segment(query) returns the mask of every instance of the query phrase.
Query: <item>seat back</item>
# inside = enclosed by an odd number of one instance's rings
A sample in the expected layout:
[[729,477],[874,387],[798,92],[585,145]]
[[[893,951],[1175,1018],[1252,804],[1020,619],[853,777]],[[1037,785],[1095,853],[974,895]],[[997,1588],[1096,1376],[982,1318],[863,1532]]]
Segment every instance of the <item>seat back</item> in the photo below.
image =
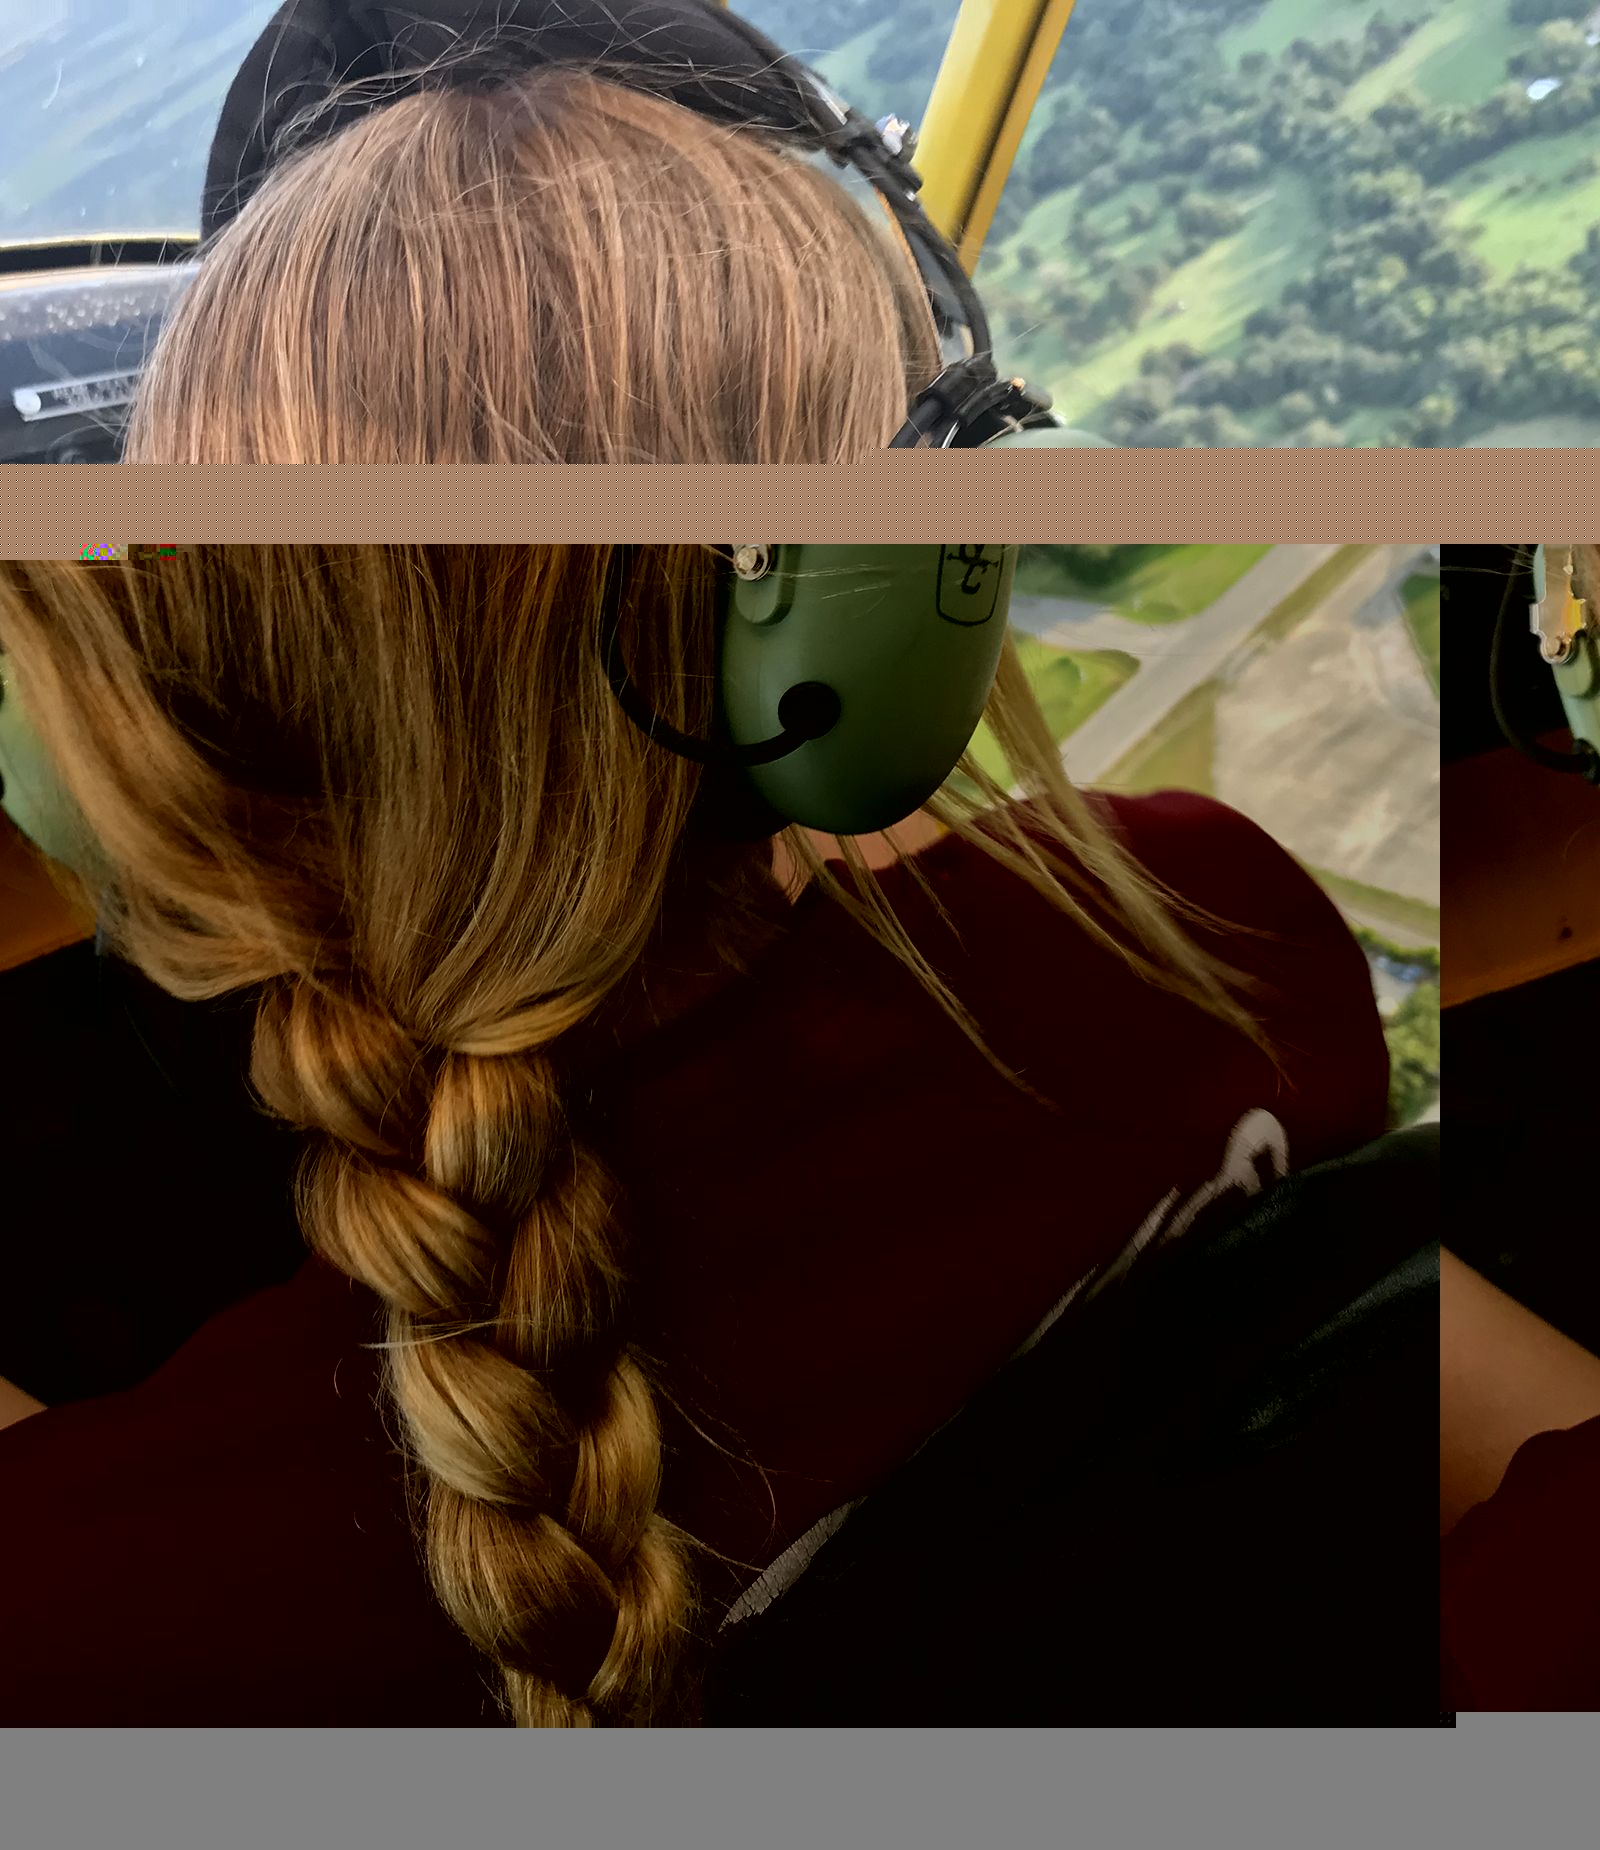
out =
[[21,967],[74,943],[86,941],[93,933],[93,920],[71,902],[51,878],[45,863],[7,816],[0,814],[0,974]]
[[86,941],[0,973],[0,1019],[5,1025],[4,1059],[0,1059],[0,1134],[13,1157],[0,1188],[0,1217],[17,1235],[8,1245],[6,1290],[0,1292],[0,1373],[48,1404],[116,1392],[144,1379],[210,1318],[230,1304],[291,1276],[306,1256],[290,1195],[295,1136],[250,1107],[244,1078],[250,1043],[250,998],[196,1004],[178,1001]]
[[1232,1220],[1141,1261],[1125,1283],[1062,1318],[893,1478],[854,1509],[775,1604],[727,1629],[706,1681],[707,1725],[1128,1725],[1436,1723],[1436,1411],[1439,1126],[1396,1133],[1350,1157],[1285,1178]]

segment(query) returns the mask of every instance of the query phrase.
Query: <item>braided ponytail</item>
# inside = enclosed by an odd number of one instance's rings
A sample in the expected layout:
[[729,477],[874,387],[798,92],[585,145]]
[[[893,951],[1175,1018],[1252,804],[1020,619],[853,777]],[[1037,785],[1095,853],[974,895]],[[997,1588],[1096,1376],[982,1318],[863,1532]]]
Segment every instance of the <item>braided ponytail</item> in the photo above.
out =
[[292,1122],[320,1133],[300,1175],[300,1220],[313,1249],[376,1293],[387,1307],[387,1377],[421,1481],[427,1563],[436,1595],[468,1639],[503,1670],[512,1714],[521,1725],[649,1724],[667,1702],[693,1602],[685,1539],[657,1511],[662,1439],[649,1381],[619,1332],[623,1279],[616,1186],[598,1158],[573,1131],[549,1045],[499,1053],[451,1051],[429,1056],[392,1024],[325,996],[302,980],[272,985],[258,1015],[253,1078],[267,1105]]

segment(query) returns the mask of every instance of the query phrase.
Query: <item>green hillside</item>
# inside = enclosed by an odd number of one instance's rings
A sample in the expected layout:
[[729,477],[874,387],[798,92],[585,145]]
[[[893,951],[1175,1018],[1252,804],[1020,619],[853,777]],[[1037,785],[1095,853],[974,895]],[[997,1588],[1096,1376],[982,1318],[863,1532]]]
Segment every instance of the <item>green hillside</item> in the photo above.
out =
[[1600,224],[1600,135],[1594,125],[1512,146],[1473,165],[1444,187],[1449,198],[1448,221],[1470,241],[1474,253],[1496,276],[1510,278],[1522,264],[1554,271],[1582,253],[1590,228]]
[[[979,272],[1016,365],[1042,379],[1072,419],[1130,444],[1462,444],[1480,440],[1600,443],[1600,49],[1585,42],[1588,4],[1557,12],[1562,0],[1328,0],[1313,11],[1300,0],[1079,0]],[[1526,94],[1532,76],[1560,77],[1560,88],[1538,101]]]
[[1223,544],[1090,545],[1038,545],[1024,548],[1018,571],[1018,589],[1032,594],[1089,600],[1130,620],[1162,625],[1181,620],[1207,609],[1272,549],[1269,545]]

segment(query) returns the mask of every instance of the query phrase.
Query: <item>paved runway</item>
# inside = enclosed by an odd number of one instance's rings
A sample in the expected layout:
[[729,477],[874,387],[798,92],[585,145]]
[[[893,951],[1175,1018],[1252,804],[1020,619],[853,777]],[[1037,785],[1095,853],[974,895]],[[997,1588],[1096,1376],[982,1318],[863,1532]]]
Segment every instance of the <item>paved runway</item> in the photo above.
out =
[[1398,544],[1382,548],[1283,642],[1254,653],[1231,674],[1218,701],[1213,783],[1218,797],[1250,815],[1305,862],[1363,884],[1438,905],[1440,894],[1439,815],[1439,707],[1404,622],[1399,590],[1408,575],[1433,566],[1423,549]]
[[[1399,589],[1412,573],[1438,570],[1426,548],[1402,544],[1379,548],[1282,642],[1250,646],[1251,635],[1276,605],[1339,549],[1333,546],[1275,547],[1206,612],[1171,626],[1143,625],[1082,601],[1020,596],[1013,600],[1013,625],[1060,648],[1121,650],[1140,658],[1140,671],[1063,743],[1063,761],[1076,782],[1091,785],[1162,721],[1192,689],[1211,679],[1220,681],[1213,783],[1218,796],[1259,822],[1303,860],[1347,879],[1439,905],[1439,707],[1405,624]],[[1413,937],[1375,919],[1370,921],[1404,943]]]
[[[1335,546],[1275,546],[1204,612],[1174,624],[1142,625],[1081,605],[1068,605],[1069,615],[1032,631],[1056,646],[1072,648],[1121,648],[1140,657],[1140,671],[1099,708],[1063,745],[1064,761],[1069,774],[1080,784],[1093,784],[1135,744],[1164,719],[1194,687],[1213,677],[1272,609],[1338,550]],[[1062,609],[1056,599],[1013,600],[1013,621],[1025,629],[1042,620],[1038,604]],[[1015,605],[1027,604],[1019,620]]]

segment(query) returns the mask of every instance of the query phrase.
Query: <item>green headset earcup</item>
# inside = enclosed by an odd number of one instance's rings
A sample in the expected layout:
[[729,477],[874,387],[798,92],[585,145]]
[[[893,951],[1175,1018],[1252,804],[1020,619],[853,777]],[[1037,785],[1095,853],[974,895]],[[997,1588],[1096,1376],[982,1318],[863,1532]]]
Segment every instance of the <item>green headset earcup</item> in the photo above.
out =
[[83,864],[86,832],[77,808],[61,784],[26,714],[4,658],[0,655],[0,808],[31,840],[52,857],[74,867]]
[[889,826],[914,812],[949,776],[980,723],[1005,639],[1016,553],[1010,546],[773,546],[768,571],[755,581],[733,579],[722,627],[720,673],[722,733],[734,745],[752,745],[782,734],[779,705],[789,688],[819,681],[839,696],[840,716],[831,730],[772,763],[745,769],[749,788],[782,817],[835,835],[865,834]]

